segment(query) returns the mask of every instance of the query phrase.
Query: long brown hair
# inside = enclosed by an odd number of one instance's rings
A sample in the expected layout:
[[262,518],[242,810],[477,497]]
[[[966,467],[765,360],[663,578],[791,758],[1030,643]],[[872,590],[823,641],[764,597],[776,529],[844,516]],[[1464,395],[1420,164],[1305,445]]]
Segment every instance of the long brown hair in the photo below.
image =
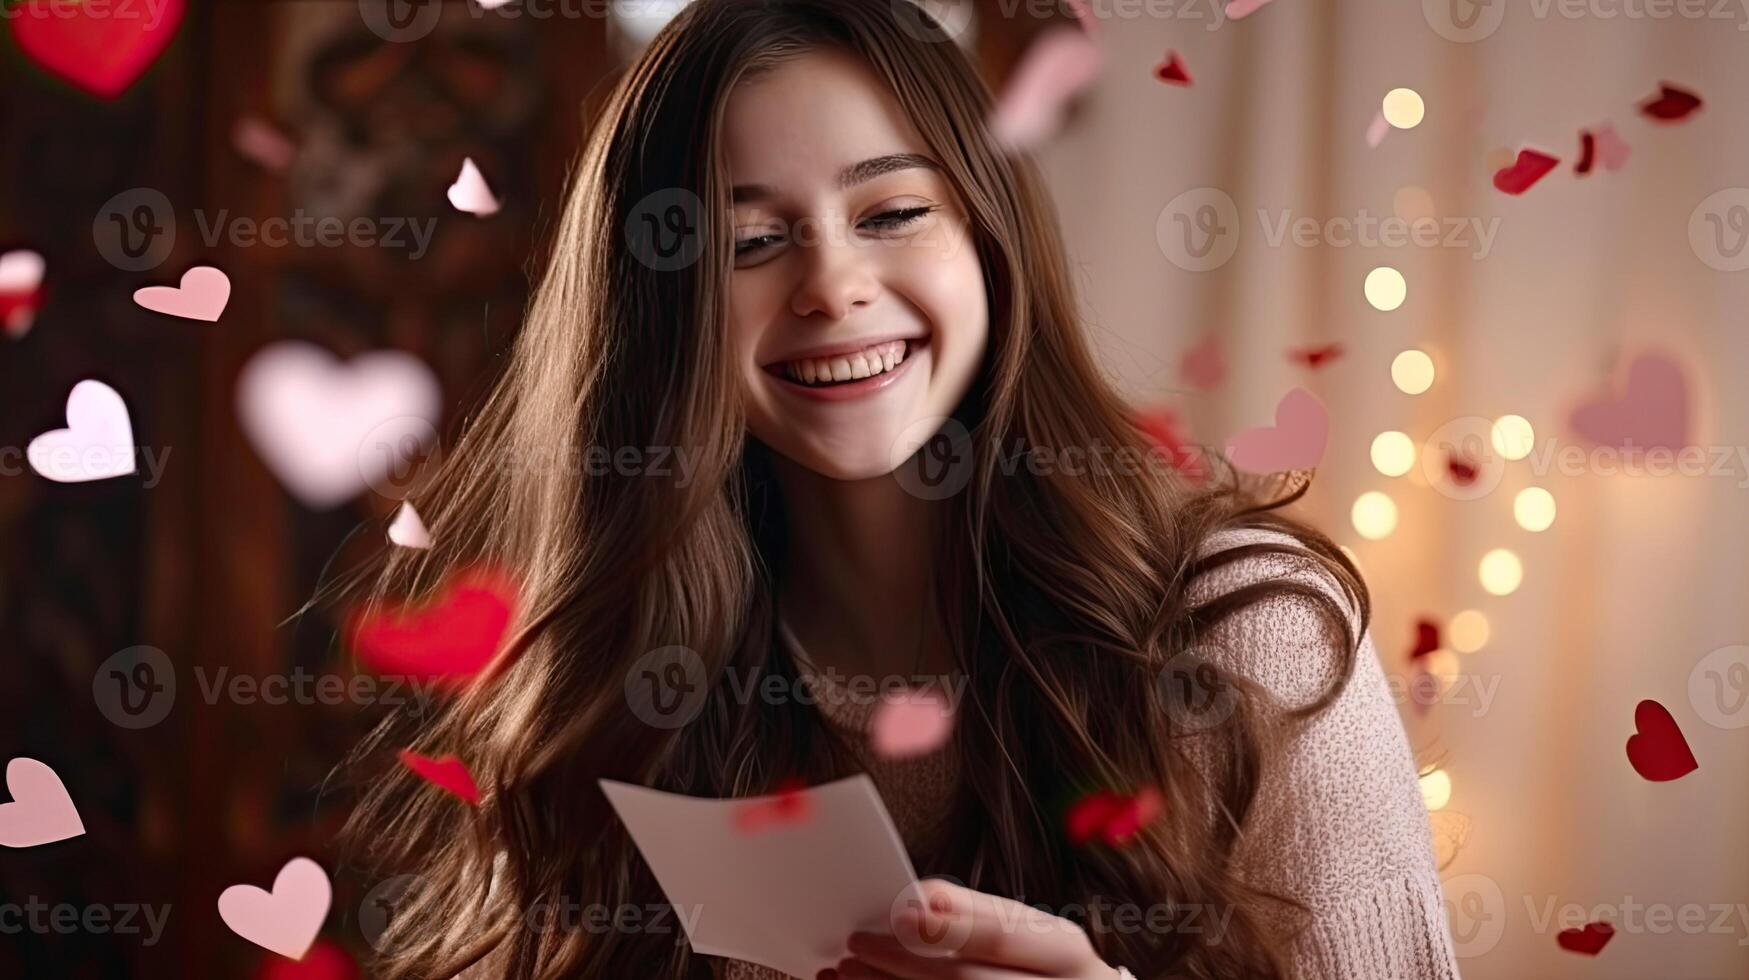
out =
[[[1325,604],[1350,639],[1338,681],[1302,713],[1321,711],[1345,684],[1360,640],[1342,610],[1315,589],[1269,581],[1191,609],[1186,588],[1196,573],[1240,555],[1198,561],[1198,547],[1215,529],[1242,524],[1289,531],[1343,583],[1368,618],[1367,594],[1353,566],[1324,535],[1272,511],[1305,489],[1271,501],[1213,456],[1210,480],[1194,482],[1163,466],[1142,471],[1038,472],[1001,463],[1034,448],[1102,446],[1140,458],[1152,445],[1092,358],[1079,327],[1054,214],[1030,160],[1005,153],[985,128],[992,96],[955,42],[909,2],[858,0],[694,0],[656,36],[612,91],[574,172],[545,273],[502,378],[419,499],[434,547],[388,553],[368,601],[427,592],[450,571],[485,559],[516,570],[522,597],[501,668],[428,718],[387,718],[354,756],[373,773],[347,830],[373,869],[420,875],[381,938],[386,977],[448,977],[483,958],[506,977],[708,977],[708,964],[669,931],[538,930],[522,924],[525,910],[569,901],[659,907],[662,894],[596,784],[603,777],[706,797],[757,795],[792,777],[813,783],[845,774],[848,756],[807,704],[737,702],[719,679],[693,722],[675,729],[652,727],[628,709],[624,679],[637,657],[659,647],[689,647],[715,680],[729,670],[797,676],[774,632],[773,583],[781,578],[783,515],[766,448],[746,435],[724,322],[733,241],[718,136],[732,85],[801,52],[831,44],[862,56],[886,83],[964,199],[986,283],[992,337],[986,362],[953,422],[964,427],[971,478],[946,504],[935,564],[941,609],[968,685],[953,738],[968,766],[945,846],[917,864],[978,889],[1057,907],[1089,899],[1234,910],[1223,931],[1138,934],[1087,924],[1100,954],[1147,977],[1282,977],[1280,942],[1252,911],[1257,898],[1228,868],[1263,766],[1252,685],[1196,654],[1198,634],[1255,599],[1291,590]],[[1157,787],[1169,802],[1163,814],[1125,847],[1071,847],[1062,833],[1061,806],[1087,789]],[[697,195],[698,257],[675,268],[642,259],[624,238],[639,203],[680,190]],[[1159,678],[1166,663],[1196,663],[1240,695],[1231,723],[1193,733]],[[464,756],[484,792],[478,808],[460,806],[382,759],[400,747]],[[664,446],[694,454],[691,477],[589,472],[584,449]],[[1219,738],[1223,763],[1207,782],[1185,757],[1188,738]]]

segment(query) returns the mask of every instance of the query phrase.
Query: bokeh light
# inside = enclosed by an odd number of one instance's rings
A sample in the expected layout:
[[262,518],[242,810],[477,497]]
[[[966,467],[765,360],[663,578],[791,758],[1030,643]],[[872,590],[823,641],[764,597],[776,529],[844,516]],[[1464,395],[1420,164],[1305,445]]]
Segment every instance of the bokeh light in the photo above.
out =
[[1461,653],[1472,653],[1481,649],[1487,644],[1490,634],[1490,625],[1486,616],[1480,610],[1468,609],[1460,612],[1452,617],[1447,627],[1448,638],[1453,649]]
[[1352,508],[1351,519],[1358,534],[1370,540],[1377,540],[1388,536],[1397,526],[1398,512],[1394,500],[1388,495],[1379,491],[1370,491],[1359,495]]
[[1394,477],[1401,476],[1413,469],[1415,458],[1415,448],[1413,440],[1403,432],[1392,430],[1381,433],[1373,440],[1370,453],[1372,463],[1382,475]]
[[1510,414],[1501,417],[1494,422],[1490,432],[1490,440],[1493,448],[1507,460],[1518,460],[1530,454],[1534,445],[1534,430],[1529,421],[1522,416]]
[[1509,549],[1497,548],[1484,555],[1478,566],[1479,581],[1485,590],[1496,596],[1504,596],[1512,593],[1521,585],[1523,577],[1523,566],[1516,554]]
[[1529,487],[1522,490],[1515,496],[1513,508],[1515,518],[1520,526],[1527,531],[1538,532],[1545,530],[1551,525],[1556,515],[1556,503],[1551,493],[1542,487]]
[[1369,303],[1378,310],[1387,312],[1399,308],[1406,299],[1407,286],[1406,281],[1400,272],[1390,266],[1379,266],[1368,273],[1364,285],[1364,292]]
[[1425,103],[1421,96],[1413,89],[1399,87],[1388,92],[1382,102],[1382,110],[1387,122],[1394,127],[1400,129],[1411,129],[1418,125],[1425,117]]
[[1430,356],[1424,352],[1416,349],[1402,351],[1393,361],[1391,367],[1392,378],[1397,387],[1406,394],[1417,395],[1425,392],[1432,386],[1435,376],[1434,364]]

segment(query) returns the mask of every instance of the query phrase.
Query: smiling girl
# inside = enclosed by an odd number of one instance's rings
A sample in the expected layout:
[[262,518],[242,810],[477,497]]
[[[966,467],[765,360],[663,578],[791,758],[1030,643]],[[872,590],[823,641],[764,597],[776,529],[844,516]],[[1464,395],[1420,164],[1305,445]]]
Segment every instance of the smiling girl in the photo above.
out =
[[[484,792],[478,809],[459,806],[398,770],[373,783],[350,828],[380,866],[420,875],[379,944],[385,977],[777,978],[771,969],[691,952],[677,929],[535,928],[533,908],[660,908],[662,893],[596,784],[604,777],[702,797],[752,796],[868,771],[927,884],[922,919],[847,938],[838,978],[1198,977],[1448,978],[1457,974],[1412,758],[1367,629],[1371,604],[1354,565],[1322,534],[1273,511],[1304,491],[1273,499],[1215,458],[1196,476],[1165,465],[1087,349],[1054,216],[1031,161],[1004,153],[986,126],[992,97],[952,38],[905,0],[695,0],[658,35],[619,83],[579,161],[545,273],[504,377],[422,498],[435,546],[390,556],[381,593],[421,592],[476,560],[510,565],[522,583],[519,619],[499,667],[428,720],[391,719],[368,746],[461,753]],[[729,677],[775,675],[790,686],[890,675],[947,677],[961,696],[948,742],[921,755],[893,759],[870,749],[871,702],[850,697],[751,699]],[[693,715],[681,725],[652,724],[627,685],[652,651],[682,647],[694,658]],[[665,468],[594,473],[559,463],[589,447],[674,447],[698,461],[684,478]],[[1099,793],[1136,827],[1105,837],[1071,833],[1073,803]],[[905,931],[956,935],[952,950],[920,949]]]

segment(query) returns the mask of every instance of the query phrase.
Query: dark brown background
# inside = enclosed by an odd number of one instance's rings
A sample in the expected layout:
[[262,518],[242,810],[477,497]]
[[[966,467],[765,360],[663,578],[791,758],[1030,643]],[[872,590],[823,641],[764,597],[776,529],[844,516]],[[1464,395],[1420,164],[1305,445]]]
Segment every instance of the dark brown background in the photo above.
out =
[[[309,511],[281,489],[242,438],[232,407],[240,364],[272,339],[305,338],[344,356],[385,346],[419,354],[443,381],[445,441],[491,381],[495,362],[515,331],[569,165],[591,114],[622,66],[597,5],[547,3],[545,9],[597,11],[593,17],[471,17],[453,0],[438,31],[414,43],[389,43],[366,30],[356,0],[194,2],[172,45],[146,76],[113,102],[93,98],[27,64],[8,37],[0,46],[0,251],[27,246],[46,256],[48,297],[28,335],[0,342],[0,446],[23,448],[35,434],[64,425],[65,395],[82,378],[103,379],[127,400],[138,445],[169,453],[160,484],[146,488],[146,474],[85,484],[51,484],[14,461],[0,481],[0,756],[45,760],[63,777],[88,829],[82,838],[0,855],[0,903],[171,905],[167,928],[155,947],[143,935],[26,933],[0,937],[0,977],[248,976],[267,955],[227,932],[216,912],[217,895],[231,883],[267,884],[288,857],[309,854],[336,874],[336,894],[324,937],[367,954],[356,911],[366,883],[347,876],[331,840],[350,795],[324,781],[378,707],[208,702],[196,671],[210,684],[221,666],[240,674],[353,673],[326,612],[286,622],[322,578],[373,548],[394,500],[371,494],[328,512]],[[436,233],[420,260],[390,248],[205,245],[198,217],[290,217],[339,196],[367,217],[437,219]],[[132,731],[108,722],[93,700],[93,677],[106,657],[141,643],[164,650],[176,667],[175,705],[162,723]],[[112,196],[146,186],[171,199],[178,233],[171,256],[145,272],[118,271],[95,247],[92,224]],[[196,263],[225,269],[235,291],[219,324],[157,316],[132,304],[136,287],[166,283]],[[234,124],[257,115],[303,143],[300,157],[285,174],[270,173],[232,148]],[[488,220],[453,212],[442,194],[466,155],[478,161],[506,206]],[[1006,72],[1038,21],[980,16],[978,54],[993,83]],[[381,163],[380,182],[349,183]],[[338,138],[316,151],[316,130]]]

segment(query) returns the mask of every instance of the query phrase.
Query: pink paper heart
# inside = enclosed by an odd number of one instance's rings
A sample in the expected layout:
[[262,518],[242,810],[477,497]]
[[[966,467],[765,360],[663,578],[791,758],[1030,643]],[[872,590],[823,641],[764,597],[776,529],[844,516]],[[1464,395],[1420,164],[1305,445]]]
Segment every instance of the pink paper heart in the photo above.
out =
[[1630,148],[1615,131],[1612,124],[1605,124],[1593,133],[1597,158],[1605,170],[1612,172],[1620,171],[1625,164],[1630,152]]
[[1210,332],[1182,354],[1179,366],[1180,375],[1186,382],[1200,389],[1212,389],[1219,386],[1226,377],[1227,365],[1219,333]]
[[280,130],[258,116],[250,115],[238,119],[232,129],[232,145],[239,155],[254,162],[270,173],[281,173],[289,167],[296,157],[298,146]]
[[136,304],[146,309],[182,318],[216,322],[223,313],[231,293],[231,285],[227,276],[219,269],[208,266],[197,266],[185,271],[178,287],[155,286],[140,288],[133,294]]
[[1065,27],[1054,27],[1046,30],[1027,50],[995,106],[988,124],[993,137],[1013,151],[1024,150],[1040,144],[1058,129],[1064,108],[1074,96],[1092,82],[1101,68],[1100,48],[1084,31]]
[[1388,121],[1381,110],[1373,118],[1369,124],[1366,135],[1366,141],[1369,148],[1377,148],[1382,142],[1391,128]]
[[1642,449],[1662,447],[1678,450],[1688,445],[1688,424],[1689,408],[1686,378],[1682,367],[1675,359],[1660,353],[1643,353],[1629,362],[1625,380],[1619,392],[1604,390],[1578,405],[1570,415],[1570,425],[1575,433],[1599,446]]
[[456,756],[452,754],[436,758],[426,756],[407,750],[400,750],[396,756],[407,768],[427,781],[472,805],[478,805],[480,797],[478,787],[464,763]]
[[223,891],[218,900],[219,916],[233,932],[247,941],[294,960],[301,959],[315,941],[326,918],[332,897],[332,886],[326,873],[318,863],[305,857],[296,857],[287,862],[278,873],[271,892],[246,884],[232,885]]
[[136,471],[136,451],[127,407],[118,392],[100,381],[89,379],[75,383],[64,408],[69,427],[43,433],[34,438],[27,447],[27,458],[33,470],[46,479],[64,483],[85,482],[130,474]]
[[1268,473],[1315,468],[1321,461],[1328,440],[1328,414],[1320,400],[1306,389],[1296,387],[1284,395],[1275,408],[1275,425],[1245,429],[1228,441],[1226,448],[1227,457],[1236,467],[1255,473]]
[[27,848],[80,836],[86,833],[76,807],[58,775],[47,764],[25,757],[11,759],[6,768],[6,785],[13,802],[0,805],[0,847]]
[[1271,2],[1273,0],[1233,0],[1224,7],[1224,14],[1231,20],[1242,19]]
[[926,754],[943,745],[951,734],[953,725],[953,709],[948,700],[937,692],[926,690],[916,690],[885,699],[877,707],[871,720],[870,743],[875,753],[883,758],[894,759]]
[[483,217],[496,213],[500,209],[500,205],[472,158],[466,158],[456,181],[448,188],[447,195],[450,202],[457,210]]
[[434,441],[442,403],[439,384],[429,368],[413,355],[398,351],[370,351],[344,362],[323,349],[303,341],[279,341],[260,350],[246,363],[238,379],[238,415],[241,426],[265,464],[292,494],[311,508],[332,509],[393,474]]

